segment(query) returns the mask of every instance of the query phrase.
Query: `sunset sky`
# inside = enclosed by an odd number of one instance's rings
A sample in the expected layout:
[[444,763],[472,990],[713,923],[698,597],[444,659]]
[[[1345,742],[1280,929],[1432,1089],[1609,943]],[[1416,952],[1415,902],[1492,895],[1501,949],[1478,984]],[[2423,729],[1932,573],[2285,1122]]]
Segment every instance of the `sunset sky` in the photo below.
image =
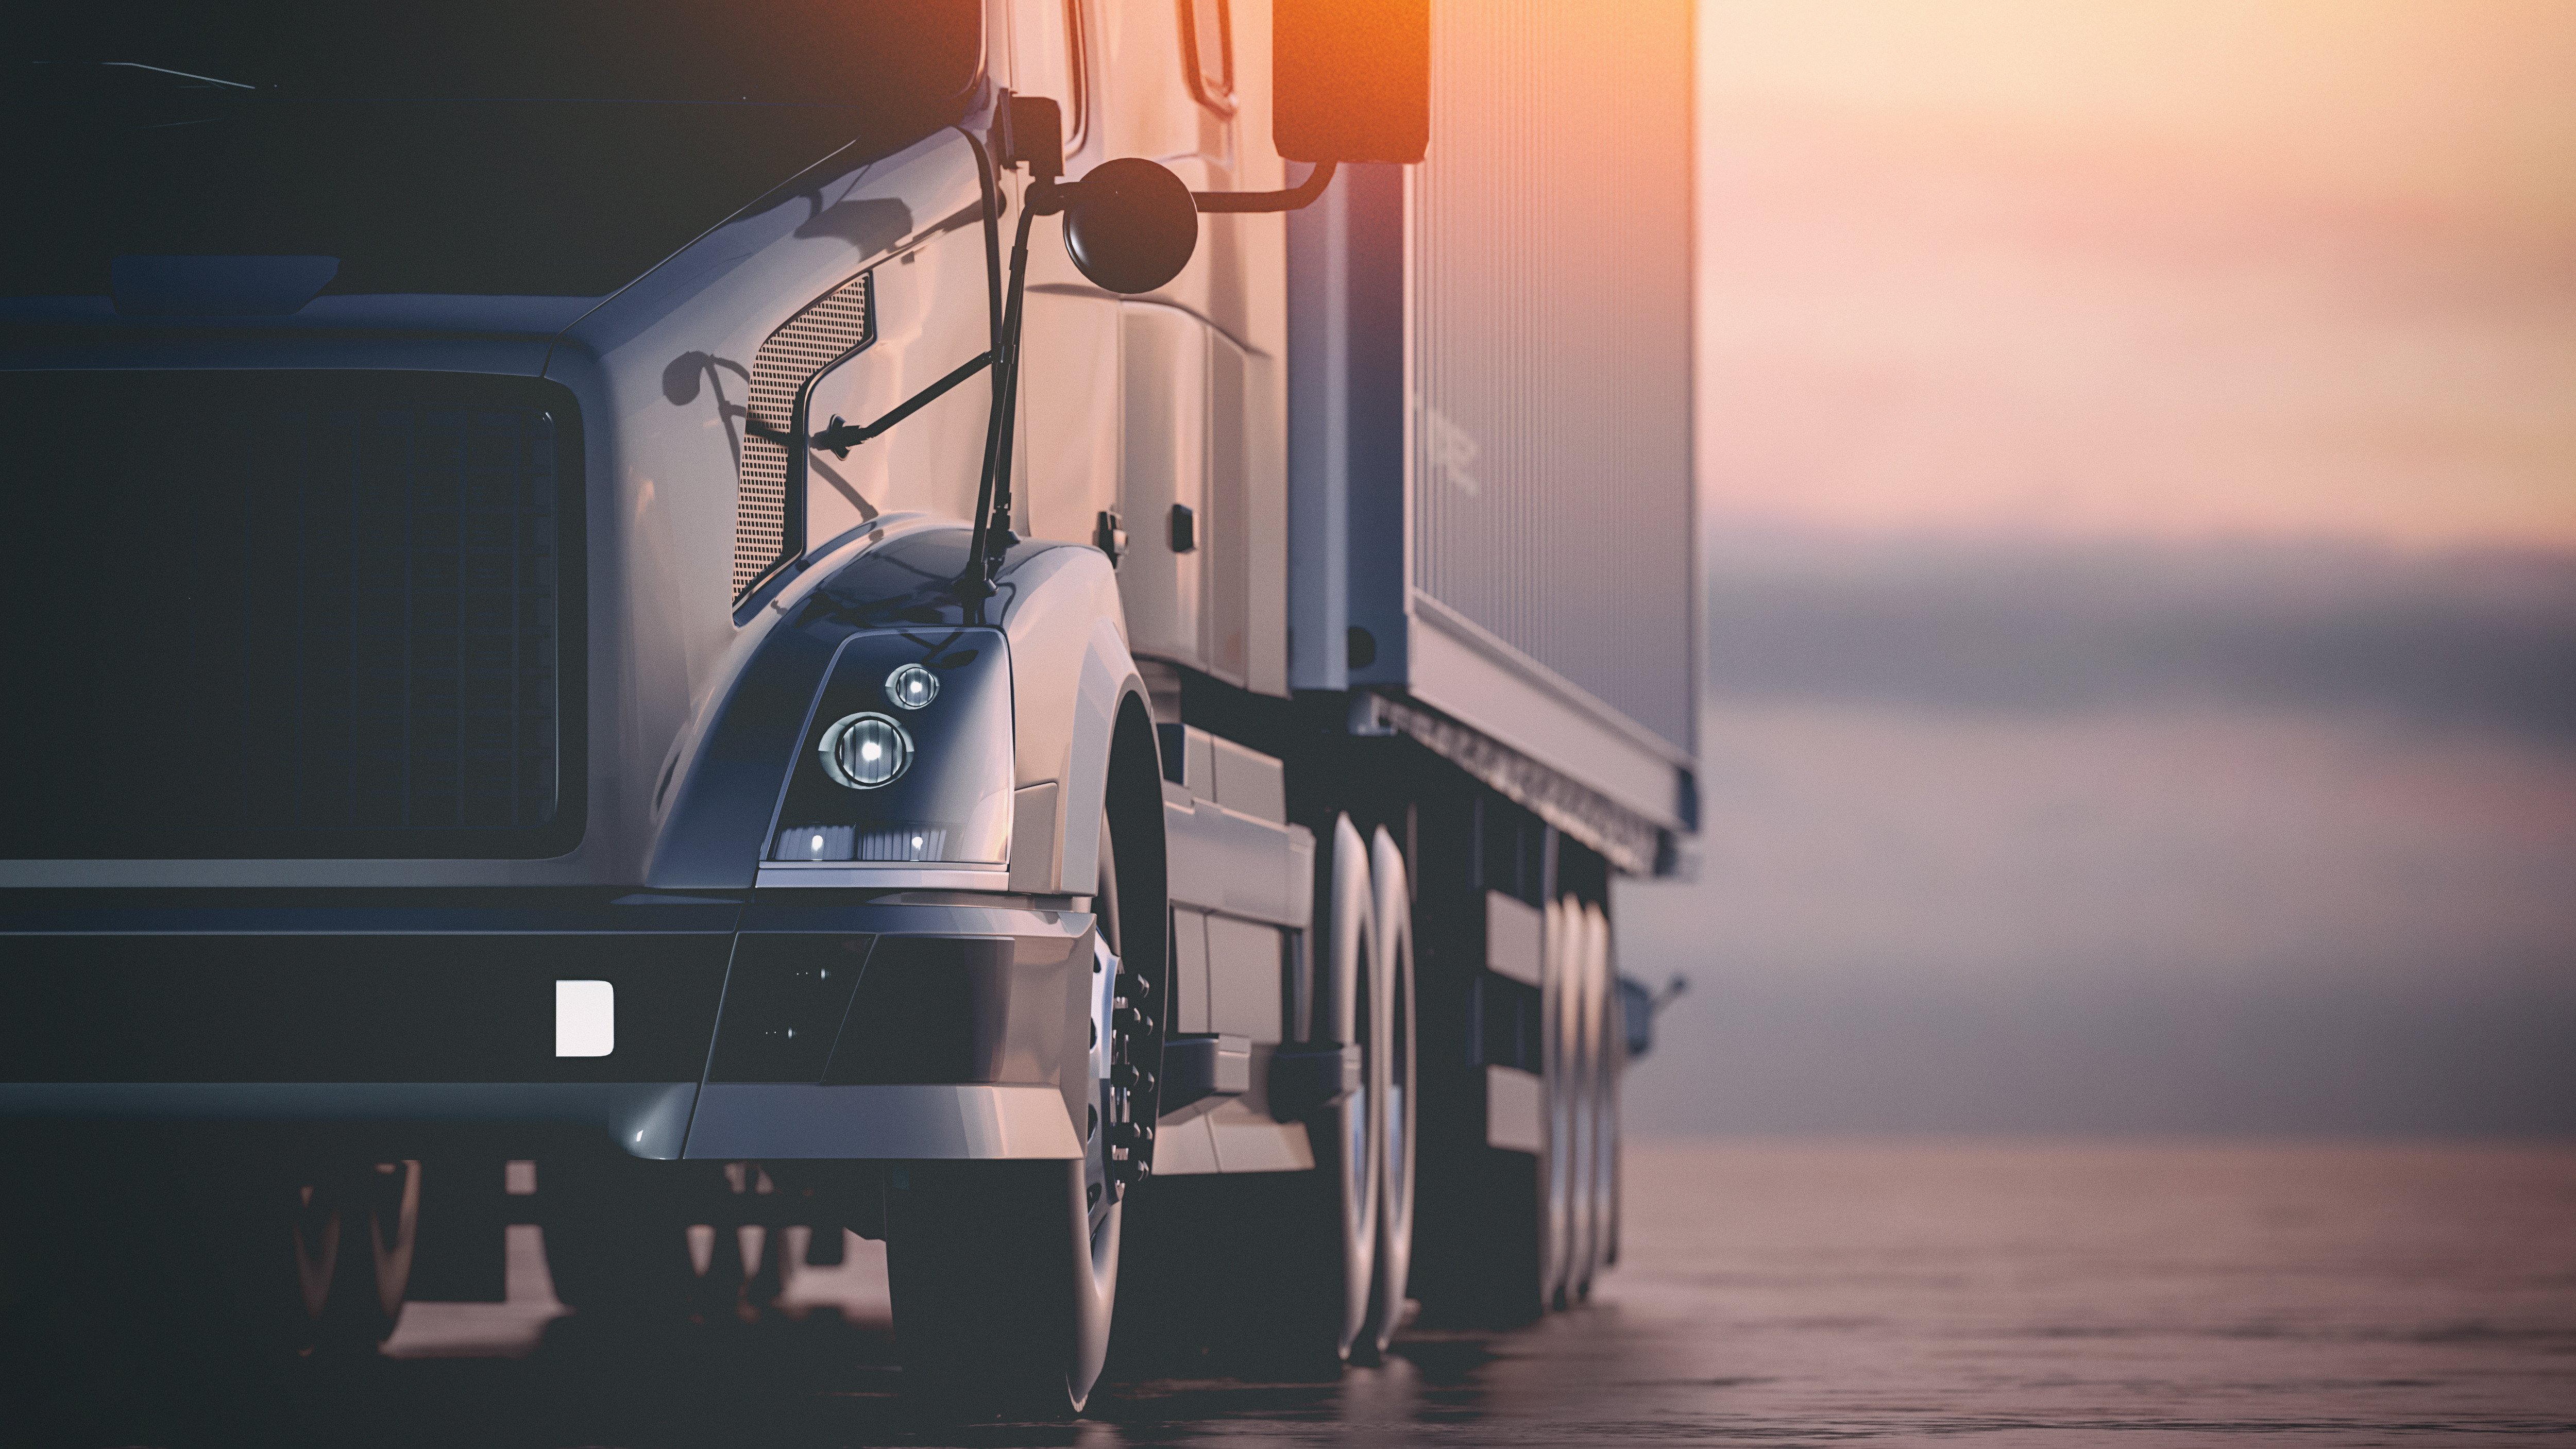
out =
[[1694,978],[1628,1093],[1640,1131],[2576,1133],[2576,4],[2550,0],[1704,0],[1701,45],[1700,471],[1710,592],[1698,879],[1622,890],[1620,959],[1631,976]]
[[2163,535],[2332,532],[2418,545],[2576,543],[2576,7],[2559,0],[2086,0],[1710,0],[1702,33],[1705,481],[1713,511],[1827,525]]

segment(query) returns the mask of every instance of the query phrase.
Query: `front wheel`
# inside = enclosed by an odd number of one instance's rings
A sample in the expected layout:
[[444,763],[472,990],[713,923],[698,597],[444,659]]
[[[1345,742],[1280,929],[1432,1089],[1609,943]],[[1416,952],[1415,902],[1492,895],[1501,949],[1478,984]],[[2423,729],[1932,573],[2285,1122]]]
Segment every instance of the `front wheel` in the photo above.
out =
[[1103,824],[1090,977],[1089,1109],[1080,1124],[1086,1156],[1068,1161],[921,1162],[894,1170],[887,1195],[889,1288],[900,1351],[917,1393],[976,1417],[1064,1418],[1082,1411],[1106,1361],[1118,1281],[1124,1198],[1142,1142],[1131,1117],[1152,1115],[1150,1089],[1135,1072],[1150,1034],[1152,985],[1122,968],[1116,953],[1121,923],[1116,857]]
[[1108,1310],[1115,1291],[1118,1225],[1113,1213],[1102,1234],[1088,1233],[1081,1162],[917,1162],[899,1171],[888,1192],[888,1272],[899,1350],[914,1393],[976,1417],[1059,1419],[1081,1412],[1106,1356]]

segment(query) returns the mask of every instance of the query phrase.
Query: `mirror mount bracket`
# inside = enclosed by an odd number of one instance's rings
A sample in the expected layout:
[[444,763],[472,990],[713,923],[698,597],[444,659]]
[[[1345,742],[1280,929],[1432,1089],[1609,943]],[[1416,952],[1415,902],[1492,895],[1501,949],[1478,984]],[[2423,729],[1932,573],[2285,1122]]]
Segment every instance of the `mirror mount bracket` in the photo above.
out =
[[1309,175],[1295,186],[1283,190],[1260,192],[1192,192],[1197,211],[1203,214],[1228,213],[1274,213],[1301,209],[1319,199],[1335,175],[1338,163],[1326,160],[1315,164]]
[[1061,107],[1051,98],[1015,94],[1005,90],[994,113],[992,144],[996,163],[1004,169],[1026,165],[1034,181],[1044,184],[1060,178],[1064,164]]

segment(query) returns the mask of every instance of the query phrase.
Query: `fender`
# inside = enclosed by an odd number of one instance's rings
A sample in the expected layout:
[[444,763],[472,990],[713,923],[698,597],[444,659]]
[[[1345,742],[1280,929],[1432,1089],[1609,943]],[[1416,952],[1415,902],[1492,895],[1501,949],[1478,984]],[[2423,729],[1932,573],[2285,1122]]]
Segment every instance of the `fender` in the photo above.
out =
[[[976,611],[952,586],[964,567],[971,534],[963,524],[890,519],[857,541],[857,555],[810,573],[820,579],[781,596],[765,614],[774,621],[676,746],[644,883],[669,890],[743,890],[754,886],[781,789],[796,763],[806,719],[838,647],[853,634],[876,628],[966,627]],[[1105,557],[1085,545],[1023,541],[1007,551],[982,617],[1002,628],[1012,651],[1016,803],[1010,887],[1036,894],[1088,893],[1096,881],[1096,845],[1113,721],[1126,694],[1143,695],[1142,680],[1127,650],[1114,576]]]
[[1097,888],[1097,842],[1104,803],[1113,724],[1126,695],[1145,696],[1140,674],[1129,651],[1123,609],[1111,564],[1095,548],[1065,546],[1049,550],[1021,567],[1003,623],[1014,664],[1016,780],[1023,807],[1014,823],[1011,888],[1035,894],[1089,895]]

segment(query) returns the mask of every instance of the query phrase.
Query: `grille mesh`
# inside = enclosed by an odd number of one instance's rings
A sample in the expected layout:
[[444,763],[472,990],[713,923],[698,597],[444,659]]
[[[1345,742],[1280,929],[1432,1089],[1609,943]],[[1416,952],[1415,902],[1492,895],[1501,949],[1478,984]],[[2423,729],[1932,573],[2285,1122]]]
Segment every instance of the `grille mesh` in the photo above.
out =
[[[17,692],[7,723],[22,748],[8,764],[0,804],[10,854],[21,857],[540,855],[558,852],[564,805],[567,621],[565,545],[579,497],[569,398],[528,379],[364,375],[92,373],[13,379],[4,421],[56,420],[32,464],[65,486],[29,492],[34,524],[7,545],[8,668],[47,687]],[[67,417],[138,420],[139,427],[62,429]]]
[[299,524],[298,609],[308,626],[293,657],[249,661],[248,678],[269,674],[254,699],[295,700],[295,718],[276,720],[305,744],[291,775],[295,824],[514,829],[543,823],[553,810],[555,749],[555,438],[552,418],[520,409],[375,408],[282,413],[270,438],[284,446],[267,482],[295,481],[299,517],[272,520],[278,532]]
[[[871,274],[862,274],[821,298],[774,331],[755,355],[747,410],[753,423],[777,436],[792,436],[796,395],[814,375],[837,358],[873,340]],[[791,459],[786,445],[747,428],[741,445],[732,579],[733,599],[737,603],[787,557],[797,542],[787,535],[786,484]]]

